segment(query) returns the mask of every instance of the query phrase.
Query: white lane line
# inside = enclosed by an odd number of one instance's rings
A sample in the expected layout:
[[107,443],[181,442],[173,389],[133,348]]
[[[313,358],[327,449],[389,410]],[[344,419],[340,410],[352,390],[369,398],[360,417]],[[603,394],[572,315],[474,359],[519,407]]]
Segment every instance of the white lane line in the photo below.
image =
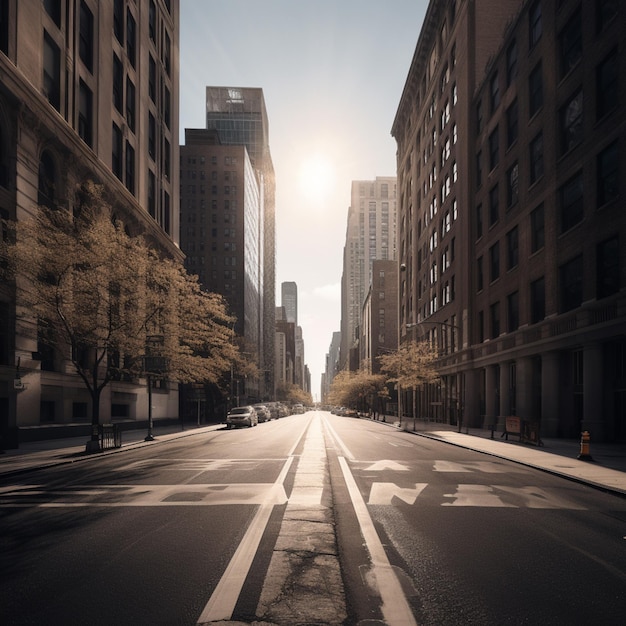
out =
[[339,447],[343,452],[343,456],[351,461],[355,460],[354,456],[344,443],[331,425],[326,417],[323,417],[324,424],[327,429],[330,433],[337,447]]
[[400,583],[388,559],[363,499],[353,476],[344,457],[338,457],[343,474],[361,530],[366,547],[369,552],[372,563],[372,573],[376,580],[382,603],[381,609],[387,626],[416,626],[416,622]]
[[[197,624],[203,624],[223,620],[230,620],[248,573],[273,509],[273,504],[269,502],[260,506],[248,528],[244,537],[199,618]],[[302,431],[290,451],[286,462],[274,484],[276,488],[282,489],[288,472],[294,459],[294,453],[301,439],[307,431],[311,420],[307,420],[304,424]]]
[[[248,573],[275,504],[271,501],[260,506],[248,528],[245,535],[198,620],[198,624],[202,624],[222,620],[230,620]],[[293,456],[289,456],[275,484],[282,487],[288,471],[293,461]]]

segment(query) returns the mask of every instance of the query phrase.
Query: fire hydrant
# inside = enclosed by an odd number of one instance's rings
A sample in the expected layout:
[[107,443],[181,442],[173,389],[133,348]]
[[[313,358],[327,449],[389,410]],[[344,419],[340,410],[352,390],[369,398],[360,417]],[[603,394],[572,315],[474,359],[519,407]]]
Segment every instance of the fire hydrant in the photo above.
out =
[[593,460],[590,454],[590,435],[589,431],[585,431],[581,433],[580,452],[577,458],[580,460],[592,461]]

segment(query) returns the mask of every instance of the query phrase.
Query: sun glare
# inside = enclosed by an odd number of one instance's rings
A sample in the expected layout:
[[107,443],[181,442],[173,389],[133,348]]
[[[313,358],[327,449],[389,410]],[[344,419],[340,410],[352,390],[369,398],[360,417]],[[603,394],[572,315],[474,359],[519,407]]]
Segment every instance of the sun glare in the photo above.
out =
[[301,190],[312,199],[318,199],[322,198],[329,192],[333,182],[334,173],[332,165],[329,159],[320,154],[316,154],[301,163],[299,174],[299,181]]

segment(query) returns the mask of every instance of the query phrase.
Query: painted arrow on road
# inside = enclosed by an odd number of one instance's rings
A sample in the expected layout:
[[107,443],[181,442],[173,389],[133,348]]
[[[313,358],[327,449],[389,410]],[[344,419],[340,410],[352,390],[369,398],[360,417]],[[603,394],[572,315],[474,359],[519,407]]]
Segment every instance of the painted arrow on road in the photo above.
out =
[[365,469],[365,471],[382,471],[388,469],[394,471],[407,471],[410,469],[408,467],[395,461],[391,460],[382,460],[374,463]]

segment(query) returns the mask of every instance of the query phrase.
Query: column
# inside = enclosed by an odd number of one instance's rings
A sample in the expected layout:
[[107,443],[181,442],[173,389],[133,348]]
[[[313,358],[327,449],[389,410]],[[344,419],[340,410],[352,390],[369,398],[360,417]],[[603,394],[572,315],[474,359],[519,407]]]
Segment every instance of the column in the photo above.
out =
[[590,431],[592,440],[603,441],[605,436],[604,401],[603,397],[604,385],[603,376],[604,372],[602,347],[597,343],[591,343],[583,346],[583,417],[581,425],[581,431]]
[[559,383],[560,361],[560,352],[553,351],[542,354],[542,381],[541,404],[541,434],[546,437],[554,437],[558,436],[559,432],[560,387]]

